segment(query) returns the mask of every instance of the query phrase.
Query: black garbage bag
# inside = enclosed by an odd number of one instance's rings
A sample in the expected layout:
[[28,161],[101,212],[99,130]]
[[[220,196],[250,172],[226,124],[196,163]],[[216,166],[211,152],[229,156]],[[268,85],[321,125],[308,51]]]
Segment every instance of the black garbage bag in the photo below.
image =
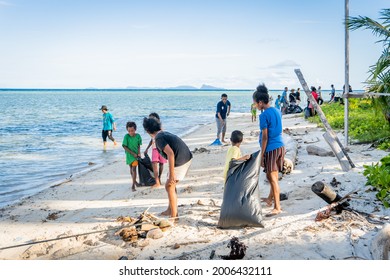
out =
[[231,160],[225,185],[218,227],[223,228],[228,228],[249,226],[256,227],[264,227],[262,223],[262,212],[260,194],[258,185],[260,169],[260,151],[252,154],[250,159],[245,161]]
[[294,114],[303,112],[303,109],[298,105],[294,104],[290,104],[287,108],[286,110],[286,114]]
[[139,184],[142,186],[153,186],[156,182],[153,173],[153,169],[151,161],[148,155],[146,154],[144,158],[138,158],[138,164]]

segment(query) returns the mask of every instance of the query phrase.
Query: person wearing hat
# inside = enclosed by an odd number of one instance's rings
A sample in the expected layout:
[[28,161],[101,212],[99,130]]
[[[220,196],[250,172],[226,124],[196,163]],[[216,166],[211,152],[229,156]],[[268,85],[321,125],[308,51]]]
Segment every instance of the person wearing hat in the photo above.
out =
[[112,135],[112,131],[114,130],[115,132],[116,128],[116,124],[114,119],[112,115],[108,110],[107,106],[103,105],[100,110],[103,112],[103,127],[102,132],[103,144],[103,148],[106,149],[107,140],[107,136],[112,142],[113,140],[115,147],[117,144],[115,140]]

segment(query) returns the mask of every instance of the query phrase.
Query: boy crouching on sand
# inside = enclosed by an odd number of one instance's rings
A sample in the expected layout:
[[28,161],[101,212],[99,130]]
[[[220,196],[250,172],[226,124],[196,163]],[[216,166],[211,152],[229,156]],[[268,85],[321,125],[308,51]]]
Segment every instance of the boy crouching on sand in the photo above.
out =
[[125,149],[126,157],[126,164],[128,164],[130,168],[130,173],[133,181],[132,186],[132,191],[136,191],[136,186],[138,187],[139,185],[136,180],[137,174],[138,158],[141,156],[140,147],[142,144],[142,140],[140,134],[136,133],[137,127],[136,122],[127,122],[126,127],[128,134],[125,135],[121,146]]
[[243,134],[240,130],[236,130],[231,133],[231,135],[230,140],[232,145],[228,150],[227,152],[225,165],[224,174],[224,181],[226,182],[227,173],[229,169],[230,162],[232,159],[239,160],[248,160],[250,157],[250,155],[246,155],[242,157],[241,154],[240,146],[243,140]]

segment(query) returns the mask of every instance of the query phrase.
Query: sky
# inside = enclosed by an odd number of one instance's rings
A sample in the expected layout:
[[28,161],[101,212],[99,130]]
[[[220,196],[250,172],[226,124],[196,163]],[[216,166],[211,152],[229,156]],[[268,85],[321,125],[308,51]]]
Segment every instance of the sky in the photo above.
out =
[[[91,0],[0,0],[0,88],[87,88],[172,87],[184,85],[199,87],[203,84],[230,89],[254,89],[260,83],[264,83],[271,89],[301,87],[293,69],[300,68],[308,84],[328,89],[332,83],[337,89],[341,89],[345,79],[344,70],[345,41],[344,16],[344,0],[315,1],[311,0],[224,0],[113,0],[109,1]],[[369,66],[375,64],[382,51],[383,47],[372,33],[366,30],[350,31],[350,83],[354,89],[362,89],[368,74]],[[349,0],[350,16],[364,15],[378,20],[380,9],[389,8],[389,0]]]

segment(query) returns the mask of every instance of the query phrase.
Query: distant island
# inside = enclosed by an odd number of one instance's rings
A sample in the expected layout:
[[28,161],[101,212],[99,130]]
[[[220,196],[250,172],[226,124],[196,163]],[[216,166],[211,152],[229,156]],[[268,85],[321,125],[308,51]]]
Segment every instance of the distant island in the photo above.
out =
[[139,87],[129,86],[125,88],[127,89],[153,89],[160,90],[164,89],[165,90],[226,90],[225,88],[221,88],[212,86],[210,85],[204,84],[199,88],[188,85],[182,85],[174,87],[169,87],[165,88],[159,87]]

